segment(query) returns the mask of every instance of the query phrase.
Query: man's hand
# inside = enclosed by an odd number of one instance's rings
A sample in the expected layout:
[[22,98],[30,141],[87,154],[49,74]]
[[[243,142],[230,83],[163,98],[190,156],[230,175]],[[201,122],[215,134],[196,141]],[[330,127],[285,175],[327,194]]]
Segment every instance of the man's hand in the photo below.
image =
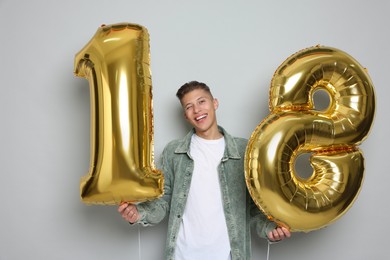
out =
[[121,214],[122,218],[131,223],[134,223],[138,221],[140,217],[137,209],[135,205],[127,203],[122,203],[118,208],[118,212]]
[[290,231],[286,228],[282,227],[277,227],[271,231],[267,234],[268,239],[271,241],[278,241],[282,240],[286,238],[289,238],[291,235]]

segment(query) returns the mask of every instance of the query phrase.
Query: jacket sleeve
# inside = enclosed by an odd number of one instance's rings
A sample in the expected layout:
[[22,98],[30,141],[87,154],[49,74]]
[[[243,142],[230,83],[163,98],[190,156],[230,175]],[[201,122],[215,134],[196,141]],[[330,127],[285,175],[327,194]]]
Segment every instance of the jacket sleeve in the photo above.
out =
[[172,168],[168,162],[167,157],[167,148],[165,148],[162,154],[158,163],[157,168],[162,170],[164,177],[164,192],[163,196],[157,199],[151,201],[138,204],[136,206],[140,215],[140,218],[138,222],[144,226],[148,226],[157,224],[161,222],[166,216],[169,213],[172,190],[171,188],[172,180]]

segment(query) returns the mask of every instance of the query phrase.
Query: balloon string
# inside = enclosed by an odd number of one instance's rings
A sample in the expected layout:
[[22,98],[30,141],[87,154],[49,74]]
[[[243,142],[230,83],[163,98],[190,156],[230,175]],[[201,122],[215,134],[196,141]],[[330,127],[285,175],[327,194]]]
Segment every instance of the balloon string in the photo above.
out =
[[270,243],[268,240],[267,254],[267,260],[269,260],[270,248]]
[[138,259],[141,260],[141,236],[140,232],[141,233],[140,229],[140,225],[136,225],[138,226],[138,256],[139,254]]

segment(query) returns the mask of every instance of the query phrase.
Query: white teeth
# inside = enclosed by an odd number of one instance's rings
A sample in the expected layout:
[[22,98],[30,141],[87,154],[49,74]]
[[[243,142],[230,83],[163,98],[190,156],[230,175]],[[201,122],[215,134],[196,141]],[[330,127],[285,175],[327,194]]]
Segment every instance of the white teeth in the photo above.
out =
[[198,120],[196,121],[198,121],[206,117],[206,115],[203,115],[194,119]]

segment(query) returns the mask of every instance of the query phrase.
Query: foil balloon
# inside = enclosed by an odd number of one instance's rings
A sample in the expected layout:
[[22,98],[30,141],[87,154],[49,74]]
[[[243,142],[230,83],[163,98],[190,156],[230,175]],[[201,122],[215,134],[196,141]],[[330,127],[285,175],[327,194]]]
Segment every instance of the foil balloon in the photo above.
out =
[[[364,177],[364,158],[358,146],[365,140],[372,126],[375,112],[375,98],[373,85],[365,69],[353,58],[343,51],[329,47],[315,46],[295,53],[282,63],[274,74],[271,82],[269,102],[270,114],[256,127],[249,140],[245,156],[245,176],[248,189],[257,206],[271,219],[280,225],[288,228],[292,231],[300,231],[307,232],[325,227],[340,218],[351,206],[358,196]],[[294,165],[297,157],[305,153],[311,153],[310,162],[313,169],[311,176],[305,178],[297,173]],[[313,95],[317,90],[326,91],[329,95],[329,107],[319,111],[314,108]]]
[[108,204],[115,205],[125,201],[130,202],[139,202],[154,199],[161,196],[163,192],[163,177],[161,172],[155,169],[154,162],[152,89],[150,67],[149,36],[146,28],[134,24],[123,23],[105,26],[101,26],[93,37],[87,44],[75,57],[75,75],[88,79],[90,88],[91,120],[91,155],[89,173],[80,181],[80,191],[82,201],[88,204]]

